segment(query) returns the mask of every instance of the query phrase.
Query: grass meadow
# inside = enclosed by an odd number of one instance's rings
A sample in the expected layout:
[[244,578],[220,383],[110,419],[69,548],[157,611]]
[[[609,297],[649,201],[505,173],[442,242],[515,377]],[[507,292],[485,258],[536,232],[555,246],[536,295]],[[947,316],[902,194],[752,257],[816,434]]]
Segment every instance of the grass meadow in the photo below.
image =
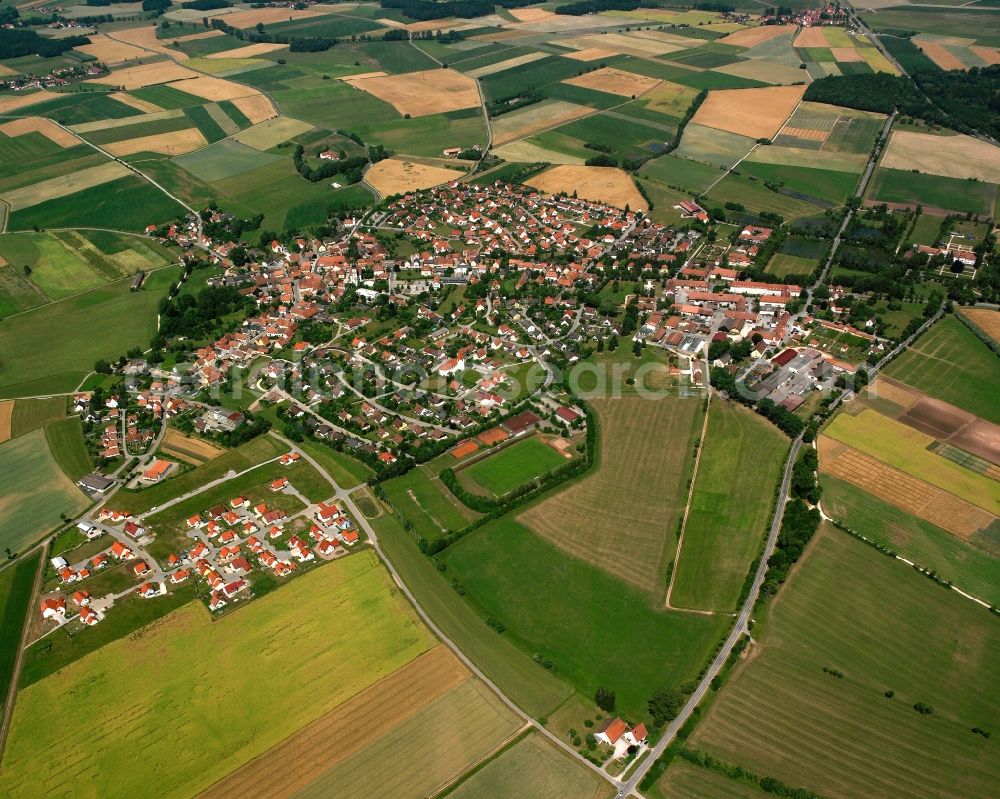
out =
[[[176,267],[168,267],[151,274],[140,292],[130,292],[130,280],[121,280],[70,298],[0,321],[0,337],[7,342],[0,366],[0,396],[12,397],[72,391],[88,373],[97,359],[116,359],[133,346],[146,347],[155,332],[158,304],[180,272]],[[45,358],[40,361],[38,352],[45,352]]]
[[516,795],[542,797],[549,799],[594,799],[611,795],[610,785],[567,757],[552,744],[537,734],[529,734],[478,769],[447,795],[452,799],[491,799],[495,797]]
[[976,181],[932,175],[895,169],[879,168],[875,173],[868,195],[868,199],[880,202],[902,203],[937,208],[960,213],[970,212],[976,215],[990,216],[993,212],[997,189],[995,185]]
[[451,494],[439,479],[418,466],[402,476],[385,482],[382,486],[390,502],[398,513],[410,521],[416,534],[429,541],[435,541],[450,532],[460,530],[481,515],[467,508]]
[[531,437],[515,443],[463,469],[462,473],[496,497],[501,497],[513,490],[565,464],[567,459],[538,437]]
[[760,548],[770,520],[771,498],[782,474],[789,441],[779,430],[758,415],[736,404],[717,401],[710,408],[707,436],[703,448],[680,556],[674,567],[671,603],[673,607],[726,611],[734,609],[749,568]]
[[0,572],[0,635],[0,702],[6,702],[16,658],[20,650],[20,640],[31,602],[35,576],[37,571],[41,550],[29,556],[21,559]]
[[384,510],[380,516],[370,519],[385,553],[419,603],[448,637],[521,708],[536,718],[547,716],[573,694],[572,687],[554,674],[546,670],[513,643],[490,628],[468,603],[463,600],[449,583],[450,576],[447,571],[442,574],[431,560],[421,553],[412,534],[404,530],[392,514]]
[[0,548],[9,548],[15,552],[34,543],[49,530],[60,524],[60,513],[74,516],[89,504],[87,498],[62,471],[48,448],[43,431],[35,431],[0,445],[0,483],[5,489],[0,505]]
[[888,367],[886,374],[919,390],[950,403],[996,424],[1000,424],[1000,404],[996,401],[1000,393],[1000,371],[996,355],[963,324],[953,316],[945,316]]
[[[446,575],[457,581],[482,616],[505,624],[504,635],[529,655],[552,663],[555,674],[570,683],[583,695],[592,697],[599,686],[616,690],[618,712],[637,719],[645,717],[647,699],[660,688],[677,686],[696,675],[728,627],[729,618],[664,611],[646,592],[615,577],[595,565],[570,556],[517,522],[504,518],[477,529],[446,550],[440,557],[447,565]],[[641,644],[655,640],[656,647]],[[585,517],[578,510],[577,521]]]
[[[414,659],[434,641],[393,585],[373,552],[363,552],[310,571],[283,588],[214,623],[201,603],[190,603],[137,634],[105,646],[63,668],[60,673],[21,689],[7,746],[0,788],[5,795],[17,795],[29,787],[52,796],[74,793],[82,780],[101,796],[141,791],[151,773],[156,773],[159,793],[168,798],[193,795],[370,685]],[[87,708],[87,735],[65,738],[57,755],[68,767],[54,767],[49,753],[36,746],[39,737],[60,726],[68,707]]]
[[[1000,777],[994,742],[971,732],[972,727],[992,728],[1000,713],[1000,674],[994,666],[1000,654],[1000,628],[989,612],[952,592],[945,591],[910,568],[829,527],[823,528],[769,609],[763,631],[754,629],[755,651],[739,666],[687,744],[737,766],[825,795],[907,798],[989,796]],[[925,716],[912,708],[920,701],[934,710]],[[841,678],[824,672],[824,668],[844,674]]]
[[16,438],[39,428],[51,421],[65,417],[67,410],[67,398],[58,396],[39,399],[26,399],[15,402],[11,421],[12,437]]
[[81,419],[77,415],[50,422],[44,426],[45,438],[50,451],[62,471],[74,482],[78,480],[92,470],[93,466],[85,445]]

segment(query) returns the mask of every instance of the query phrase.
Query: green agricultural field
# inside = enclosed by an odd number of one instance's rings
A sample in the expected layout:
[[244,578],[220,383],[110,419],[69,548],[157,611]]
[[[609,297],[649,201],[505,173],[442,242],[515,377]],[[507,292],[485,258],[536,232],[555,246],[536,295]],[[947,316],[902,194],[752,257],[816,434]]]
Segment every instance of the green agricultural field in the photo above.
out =
[[[203,604],[190,603],[138,634],[110,644],[64,667],[57,675],[22,687],[8,740],[0,789],[5,795],[42,791],[51,796],[72,792],[82,779],[101,795],[139,792],[155,771],[159,791],[166,797],[192,796],[427,650],[434,642],[372,552],[364,552],[314,569],[240,611],[213,622]],[[87,707],[87,727],[100,733],[100,747],[87,740],[66,741],[60,752],[69,767],[41,767],[39,759],[52,757],[38,748],[37,740],[71,705]],[[316,674],[323,674],[324,691],[316,691]],[[262,673],[281,675],[280,679],[261,680]],[[150,685],[161,701],[149,701]],[[276,717],[273,707],[285,708]],[[221,707],[226,723],[219,724]]]
[[996,401],[1000,393],[1000,370],[996,354],[987,347],[960,321],[949,315],[939,321],[888,367],[886,374],[919,390],[957,406],[996,424],[1000,424],[1000,404]]
[[857,414],[839,413],[823,432],[829,436],[954,495],[995,515],[1000,515],[1000,495],[997,491],[997,482],[986,476],[970,470],[927,449],[933,438],[870,408],[866,408]]
[[227,140],[175,158],[173,162],[179,165],[202,181],[211,183],[243,174],[275,162],[290,160],[290,153],[286,156],[269,154],[232,140]]
[[184,209],[159,190],[143,179],[131,175],[13,212],[7,225],[13,230],[25,230],[37,226],[43,228],[74,227],[107,227],[127,231],[141,231],[148,225],[166,222],[183,215]]
[[709,191],[704,199],[713,204],[721,205],[725,202],[735,202],[743,205],[751,212],[760,212],[767,211],[781,215],[787,220],[814,215],[820,210],[817,206],[802,200],[772,191],[759,182],[752,181],[743,175],[729,174]]
[[79,93],[65,94],[59,98],[17,109],[8,115],[17,117],[36,116],[48,117],[59,123],[67,126],[108,119],[115,119],[139,115],[141,112],[107,96],[104,91],[84,91]]
[[[645,718],[647,699],[663,687],[676,687],[698,673],[729,624],[728,618],[665,611],[654,606],[647,593],[615,578],[597,567],[568,555],[514,521],[502,519],[483,526],[444,551],[440,557],[447,563],[447,574],[461,585],[467,599],[485,618],[499,621],[507,628],[503,634],[527,653],[552,662],[556,674],[571,683],[583,694],[591,697],[599,685],[616,691],[619,712],[633,719]],[[656,648],[638,645],[641,641],[657,641]]]
[[180,109],[204,104],[205,100],[199,97],[182,91],[172,86],[163,84],[146,87],[128,92],[139,99],[144,100],[166,110]]
[[822,506],[827,515],[906,558],[937,573],[942,579],[950,581],[963,590],[994,605],[1000,606],[1000,559],[995,558],[996,544],[987,539],[988,531],[981,532],[964,541],[928,522],[908,514],[851,484],[821,472],[821,485],[823,489]]
[[45,425],[44,430],[47,443],[54,458],[66,476],[75,482],[93,470],[93,465],[87,452],[83,435],[82,423],[78,415],[55,420]]
[[963,213],[970,212],[976,215],[990,216],[993,212],[997,191],[997,186],[976,181],[925,174],[895,169],[879,168],[875,173],[868,195],[868,199],[880,202],[905,203]]
[[715,182],[722,178],[724,173],[719,168],[671,155],[665,155],[645,163],[641,168],[639,173],[641,177],[649,177],[669,186],[677,186],[693,194],[700,194]]
[[60,515],[74,516],[90,504],[86,497],[62,471],[46,445],[45,435],[40,429],[30,433],[0,445],[0,483],[4,488],[3,504],[0,508],[0,548],[9,548],[15,552],[34,543],[44,534],[60,523]]
[[685,128],[679,147],[673,152],[676,157],[684,158],[714,167],[728,169],[749,153],[755,145],[755,141],[748,137],[708,127],[695,123],[689,123]]
[[419,549],[412,534],[404,530],[392,514],[384,511],[370,521],[376,532],[384,552],[420,604],[449,638],[510,698],[527,713],[537,718],[548,715],[567,700],[574,692],[570,686],[535,662],[504,636],[498,634],[458,595],[448,580]]
[[0,192],[5,192],[102,164],[106,162],[105,157],[83,144],[67,148],[60,147],[39,133],[30,133],[11,138],[0,135]]
[[610,786],[587,769],[574,762],[539,734],[530,734],[475,771],[447,795],[453,799],[491,799],[495,797],[515,795],[541,797],[548,799],[579,799],[610,795]]
[[350,489],[364,483],[374,473],[366,464],[323,444],[307,439],[296,445],[317,461],[322,468],[343,488]]
[[[771,601],[763,631],[754,630],[755,654],[738,667],[687,745],[752,771],[826,796],[905,797],[963,797],[991,795],[1000,777],[1000,760],[995,755],[995,742],[970,732],[974,726],[993,731],[1000,712],[1000,672],[994,667],[1000,655],[1000,628],[989,612],[955,593],[943,590],[910,568],[831,528],[823,528],[777,598]],[[934,712],[924,716],[913,709],[916,702],[930,706]],[[766,735],[748,734],[748,730],[768,730]]]
[[752,785],[734,780],[713,770],[697,766],[677,757],[665,775],[657,784],[653,793],[646,795],[655,796],[659,799],[722,799],[766,799],[768,794]]
[[[99,358],[114,360],[133,346],[146,347],[156,330],[157,305],[179,274],[177,267],[169,267],[151,274],[142,291],[130,293],[127,279],[0,321],[0,337],[7,342],[0,366],[0,396],[11,397],[73,391]],[[45,358],[39,361],[38,352],[45,352]]]
[[33,431],[41,427],[48,422],[65,417],[67,410],[67,398],[58,396],[41,399],[31,399],[19,400],[15,403],[11,420],[11,435],[15,438]]
[[0,633],[0,702],[6,701],[12,678],[15,661],[20,650],[20,640],[32,598],[32,592],[42,550],[21,559],[0,572]]
[[381,484],[387,497],[397,512],[410,521],[416,534],[429,541],[435,541],[448,533],[462,529],[480,516],[463,506],[440,481],[436,476],[432,477],[420,466],[402,476]]
[[716,400],[710,407],[707,436],[704,442],[680,555],[674,569],[670,602],[673,607],[721,611],[733,611],[749,569],[763,542],[771,516],[771,497],[780,479],[789,445],[788,439],[775,427],[758,415],[736,404]]
[[840,205],[853,195],[859,180],[859,175],[853,172],[834,170],[809,168],[799,165],[783,165],[745,161],[739,167],[739,172],[744,175],[755,177],[762,183],[769,182],[783,185],[783,187],[800,195],[832,205]]
[[566,458],[538,437],[532,437],[513,444],[492,455],[485,458],[462,470],[463,476],[467,476],[496,497],[501,497],[513,490],[567,463]]

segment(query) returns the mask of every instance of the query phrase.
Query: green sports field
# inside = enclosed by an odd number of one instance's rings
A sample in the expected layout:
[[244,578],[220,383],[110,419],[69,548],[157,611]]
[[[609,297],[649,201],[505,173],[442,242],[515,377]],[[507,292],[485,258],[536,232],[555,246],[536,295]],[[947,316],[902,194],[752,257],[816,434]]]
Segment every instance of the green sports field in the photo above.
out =
[[1000,393],[1000,362],[997,355],[984,344],[961,322],[952,316],[945,316],[890,365],[886,374],[926,393],[950,403],[994,423],[1000,424],[1000,404],[996,401]]
[[[141,291],[131,293],[129,280],[125,279],[49,305],[0,321],[0,337],[7,342],[0,368],[0,395],[10,397],[73,391],[99,358],[114,360],[134,346],[147,347],[156,329],[157,305],[179,274],[179,268],[167,267],[150,275]],[[38,352],[45,352],[45,359],[38,359]]]
[[753,559],[760,548],[770,520],[771,498],[780,478],[789,444],[787,439],[778,429],[758,415],[736,404],[717,401],[710,408],[707,435],[703,448],[680,555],[674,567],[671,603],[673,607],[723,611],[733,610]]
[[[751,656],[738,668],[687,744],[724,761],[823,795],[906,798],[990,796],[1000,777],[1000,758],[996,758],[995,743],[971,732],[973,726],[995,731],[1000,711],[1000,674],[994,666],[1000,653],[1000,626],[986,609],[939,587],[909,567],[832,528],[824,528],[769,608],[763,632],[755,628]],[[934,712],[924,716],[914,710],[916,702],[930,706]]]
[[[583,694],[592,696],[598,685],[616,690],[619,712],[635,719],[646,717],[646,702],[657,689],[677,686],[696,675],[730,623],[727,617],[670,612],[660,609],[645,592],[611,576],[598,567],[568,555],[514,521],[503,519],[487,524],[450,547],[440,556],[448,566],[446,574],[460,583],[467,599],[484,618],[498,620],[506,626],[504,635],[530,655],[551,661],[556,675],[569,682]],[[657,641],[656,647],[640,645],[644,641]]]
[[465,468],[462,472],[496,497],[501,497],[513,490],[567,463],[567,459],[538,437],[531,437],[513,444]]
[[[434,642],[372,552],[364,552],[315,569],[241,610],[213,623],[202,603],[190,603],[130,638],[111,643],[20,692],[5,755],[0,791],[9,797],[30,790],[52,796],[74,793],[83,780],[99,795],[127,795],[141,790],[155,772],[159,793],[167,798],[193,795],[428,649]],[[65,741],[56,753],[38,748],[37,741],[56,725],[69,707],[86,708],[87,737]],[[317,690],[317,675],[322,675],[323,690]]]
[[0,445],[0,483],[4,488],[3,502],[0,506],[0,548],[9,548],[15,552],[35,542],[45,533],[60,524],[60,513],[73,517],[89,504],[87,498],[61,470],[48,448],[43,430],[35,431]]

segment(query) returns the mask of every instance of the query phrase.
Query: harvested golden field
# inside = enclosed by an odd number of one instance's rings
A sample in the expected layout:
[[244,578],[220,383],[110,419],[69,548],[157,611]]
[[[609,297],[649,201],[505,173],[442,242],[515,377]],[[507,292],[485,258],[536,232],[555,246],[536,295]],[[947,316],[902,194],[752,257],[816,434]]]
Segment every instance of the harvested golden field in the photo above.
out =
[[412,162],[399,157],[379,161],[365,173],[365,181],[384,197],[434,186],[461,178],[466,173],[441,167]]
[[943,70],[963,70],[966,68],[964,63],[956,56],[939,43],[924,39],[919,41],[919,46],[925,55]]
[[10,111],[35,104],[59,98],[63,95],[56,93],[44,90],[36,92],[9,96],[0,96],[0,113],[4,113]]
[[495,148],[493,152],[505,160],[511,162],[565,164],[584,165],[585,159],[576,156],[568,155],[548,149],[525,140],[519,140]]
[[797,67],[764,59],[749,59],[714,68],[715,72],[726,74],[772,84],[791,84],[802,80],[802,72]]
[[0,401],[0,444],[9,440],[12,436],[12,417],[15,403],[11,400]]
[[642,95],[655,88],[662,82],[658,79],[607,67],[580,76],[562,81],[568,84],[628,97]]
[[475,79],[456,71],[448,69],[434,69],[398,75],[364,77],[355,76],[342,79],[356,88],[363,90],[394,106],[399,113],[415,117],[477,107],[481,104]]
[[990,66],[1000,64],[1000,52],[997,48],[978,46],[969,46],[970,52],[982,59]]
[[534,104],[501,116],[491,121],[493,132],[493,144],[497,146],[511,142],[595,113],[595,109],[585,106],[561,100],[553,100]]
[[207,145],[207,141],[197,128],[181,130],[120,141],[103,145],[103,149],[115,156],[120,157],[142,152],[158,153],[173,156],[187,153]]
[[893,403],[900,406],[904,411],[909,409],[925,396],[919,392],[903,384],[879,374],[878,379],[866,389],[865,396],[870,395]]
[[860,51],[852,47],[832,47],[830,50],[836,61],[841,63],[862,62],[864,59]]
[[616,55],[615,51],[597,47],[588,47],[577,51],[564,54],[564,57],[576,60],[587,62],[610,57]]
[[64,148],[72,147],[80,143],[80,139],[72,133],[48,118],[36,117],[28,117],[0,124],[0,131],[10,137],[14,137],[33,132],[41,134],[54,143]]
[[791,114],[801,99],[805,89],[804,85],[711,91],[694,116],[692,122],[716,129],[754,138],[773,138]]
[[973,178],[991,183],[1000,183],[1000,148],[987,142],[962,134],[944,136],[918,132],[897,130],[892,133],[888,147],[881,163],[883,167],[918,171],[930,174],[964,179]]
[[277,112],[274,107],[269,98],[260,94],[236,98],[232,102],[254,125],[277,116]]
[[[309,785],[327,770],[354,755],[452,689],[471,677],[470,673],[445,646],[439,644],[400,669],[364,690],[283,741],[278,745],[222,779],[201,796],[240,799],[251,794],[279,797],[290,796]],[[331,750],[330,743],[337,740],[337,746]]]
[[249,58],[287,48],[288,45],[277,43],[255,43],[230,50],[208,54],[204,58],[213,59],[236,59]]
[[328,769],[309,785],[295,794],[296,799],[328,799],[332,797],[391,797],[395,799],[419,799],[435,795],[466,773],[470,768],[513,737],[521,727],[519,719],[478,679],[468,679],[436,698],[413,715],[399,723],[357,752]]
[[795,47],[804,48],[824,48],[829,47],[829,43],[826,38],[822,29],[818,27],[806,27],[801,30],[799,34],[795,39],[793,43]]
[[80,46],[75,49],[93,56],[100,61],[112,65],[126,61],[150,56],[151,54],[148,50],[128,43],[110,38],[104,34],[90,34],[90,44]]
[[152,103],[122,92],[114,92],[107,96],[123,104],[145,113],[155,113],[163,110],[159,107]]
[[504,71],[528,63],[549,57],[550,53],[538,52],[533,52],[493,64],[488,65],[471,70],[465,73],[471,77],[478,78]]
[[121,86],[127,91],[189,78],[195,78],[199,74],[187,68],[171,62],[159,62],[114,70],[110,75],[89,79],[85,82],[104,85]]
[[769,25],[743,29],[730,34],[716,41],[719,43],[740,46],[750,48],[777,37],[792,33],[798,28],[794,25]]
[[555,15],[551,12],[541,8],[523,8],[519,9],[511,9],[509,13],[521,22],[536,22],[548,20]]
[[682,398],[668,396],[656,401],[634,396],[590,401],[599,418],[600,462],[580,480],[533,505],[516,519],[564,551],[597,566],[627,582],[650,592],[662,591],[666,566],[675,551],[677,527],[687,498],[687,482],[693,466],[692,446],[700,430],[700,397]]
[[[167,43],[174,41],[174,39],[159,40],[156,36],[156,29],[153,25],[116,31],[112,34],[117,41],[127,43],[146,50],[170,56],[174,60],[188,60],[188,55],[180,51],[167,47]],[[212,30],[201,33],[183,37],[178,37],[178,41],[194,38],[204,38],[217,35],[222,35],[221,31]]]
[[190,34],[170,39],[170,41],[186,42],[189,41],[215,37],[218,36],[225,35],[222,31],[214,29],[192,34]]
[[1000,342],[1000,311],[982,308],[963,308],[960,313],[991,338],[995,341]]
[[174,88],[204,99],[215,102],[259,95],[257,90],[234,82],[210,76],[199,75],[190,79],[176,81],[169,84]]
[[266,151],[312,128],[312,124],[287,117],[279,116],[263,122],[234,135],[234,140],[258,150]]
[[848,482],[903,511],[934,524],[959,538],[966,539],[993,523],[997,517],[959,498],[842,443],[824,435],[819,438],[820,471]]
[[682,45],[664,41],[660,38],[653,38],[625,33],[604,33],[562,38],[558,41],[560,45],[580,50],[598,48],[612,52],[616,55],[625,54],[640,57],[656,56],[685,49]]
[[225,450],[206,440],[187,436],[175,428],[169,426],[160,448],[166,453],[201,463],[221,455]]
[[648,206],[629,175],[620,169],[611,167],[556,165],[525,182],[544,192],[554,194],[562,192],[569,194],[576,192],[577,196],[584,199],[606,203],[623,209],[626,205],[633,210],[646,210]]
[[26,208],[49,200],[58,198],[132,174],[126,166],[116,162],[110,161],[103,164],[13,190],[5,194],[4,198],[16,210]]

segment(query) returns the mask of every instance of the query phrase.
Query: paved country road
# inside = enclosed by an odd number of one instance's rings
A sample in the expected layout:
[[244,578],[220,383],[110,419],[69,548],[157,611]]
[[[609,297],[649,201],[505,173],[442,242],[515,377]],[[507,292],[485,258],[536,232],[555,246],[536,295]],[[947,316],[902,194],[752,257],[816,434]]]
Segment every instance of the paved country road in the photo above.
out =
[[739,639],[744,635],[767,571],[768,561],[774,549],[780,529],[788,496],[793,467],[802,444],[801,434],[794,441],[789,453],[780,488],[777,504],[770,531],[751,587],[737,620],[716,657],[712,662],[703,678],[678,715],[669,725],[656,745],[652,747],[651,752],[630,778],[622,784],[616,796],[621,799],[632,794],[645,775],[670,744],[709,690],[712,681],[719,673]]

